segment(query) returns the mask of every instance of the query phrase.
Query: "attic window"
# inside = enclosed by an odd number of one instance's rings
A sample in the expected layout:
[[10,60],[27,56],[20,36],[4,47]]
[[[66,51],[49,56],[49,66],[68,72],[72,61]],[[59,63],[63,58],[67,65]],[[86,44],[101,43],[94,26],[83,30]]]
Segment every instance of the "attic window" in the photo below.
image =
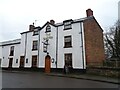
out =
[[46,33],[49,32],[51,32],[51,28],[49,24],[48,24],[46,28]]
[[34,30],[33,33],[33,35],[38,35],[38,30]]
[[71,29],[72,29],[72,24],[71,26],[72,20],[65,20],[67,21],[63,21],[64,25],[64,30]]

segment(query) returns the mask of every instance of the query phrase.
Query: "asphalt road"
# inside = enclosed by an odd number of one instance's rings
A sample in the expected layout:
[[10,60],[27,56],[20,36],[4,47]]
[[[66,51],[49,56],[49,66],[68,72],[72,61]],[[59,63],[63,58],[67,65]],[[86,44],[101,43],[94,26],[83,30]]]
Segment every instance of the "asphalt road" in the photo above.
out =
[[19,73],[6,72],[2,72],[2,88],[118,88],[118,85],[116,84],[101,82],[86,80],[77,79],[73,78],[61,77],[53,76],[49,76],[42,73],[36,72]]

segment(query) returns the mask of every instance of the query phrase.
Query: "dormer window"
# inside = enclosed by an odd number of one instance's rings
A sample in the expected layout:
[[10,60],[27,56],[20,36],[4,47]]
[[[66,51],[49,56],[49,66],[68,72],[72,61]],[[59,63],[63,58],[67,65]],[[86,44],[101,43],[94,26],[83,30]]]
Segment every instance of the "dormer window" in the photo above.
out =
[[64,30],[71,29],[72,29],[72,24],[71,26],[72,20],[72,19],[64,21],[63,20],[64,26]]
[[33,33],[33,35],[38,35],[38,30],[34,30]]
[[46,28],[46,33],[49,32],[51,32],[51,28],[49,24],[48,24]]

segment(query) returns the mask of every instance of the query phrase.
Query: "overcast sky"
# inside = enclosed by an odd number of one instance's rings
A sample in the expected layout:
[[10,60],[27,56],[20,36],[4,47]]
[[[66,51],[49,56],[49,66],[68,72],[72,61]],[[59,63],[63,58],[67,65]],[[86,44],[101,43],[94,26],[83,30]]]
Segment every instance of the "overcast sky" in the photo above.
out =
[[104,30],[108,27],[112,26],[117,20],[118,18],[118,1],[120,0],[0,0],[0,42],[19,38],[21,37],[20,33],[26,31],[28,31],[28,26],[34,22],[35,22],[35,26],[42,26],[48,21],[51,19],[54,19],[56,23],[62,22],[63,20],[72,19],[77,19],[81,18],[86,17],[86,9],[90,8],[93,10],[94,14],[95,17],[101,26]]

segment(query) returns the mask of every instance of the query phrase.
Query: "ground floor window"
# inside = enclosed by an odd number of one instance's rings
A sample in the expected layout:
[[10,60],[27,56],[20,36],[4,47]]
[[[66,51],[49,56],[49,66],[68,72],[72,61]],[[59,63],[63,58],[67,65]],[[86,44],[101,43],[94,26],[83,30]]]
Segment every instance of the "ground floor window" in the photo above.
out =
[[65,65],[66,65],[70,67],[72,67],[72,53],[66,53],[65,55],[64,53]]

